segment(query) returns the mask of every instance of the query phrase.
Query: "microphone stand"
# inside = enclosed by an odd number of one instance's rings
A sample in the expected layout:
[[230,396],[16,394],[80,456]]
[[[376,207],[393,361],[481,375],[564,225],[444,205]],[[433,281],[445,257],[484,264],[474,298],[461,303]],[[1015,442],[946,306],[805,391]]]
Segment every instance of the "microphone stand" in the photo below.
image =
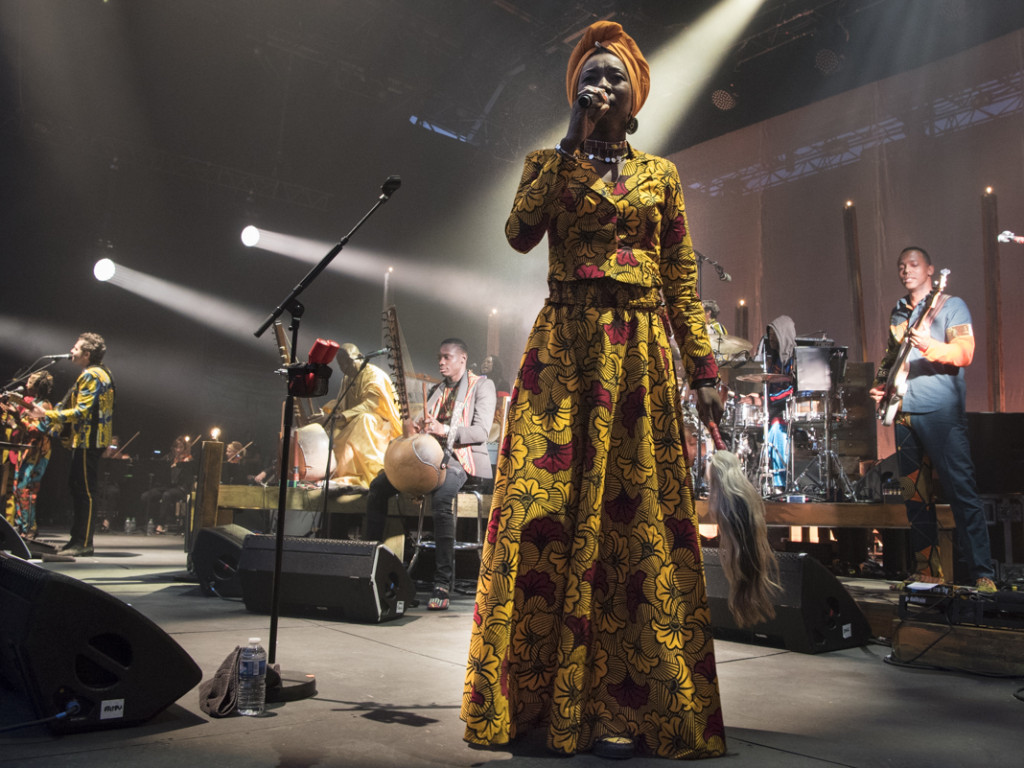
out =
[[369,363],[370,358],[364,357],[355,376],[347,377],[345,387],[340,391],[334,408],[325,425],[328,438],[327,463],[324,476],[324,487],[322,495],[321,516],[321,521],[327,521],[327,508],[329,496],[331,468],[331,461],[333,456],[334,434],[334,427],[342,401],[354,384],[358,377]]
[[[706,262],[711,264],[716,271],[719,279],[723,281],[730,281],[731,277],[727,276],[726,272],[720,263],[704,255],[698,251],[694,250],[698,260],[698,274],[699,276],[700,262]],[[698,294],[700,287],[698,284]]]
[[[279,472],[278,510],[271,601],[270,633],[267,648],[269,665],[275,665],[280,601],[280,591],[287,498],[289,464],[295,399],[289,380],[283,419]],[[389,176],[382,186],[378,200],[362,218],[302,279],[253,334],[258,338],[286,311],[291,315],[291,336],[289,369],[296,365],[296,352],[301,319],[305,308],[297,298],[327,267],[361,226],[382,206],[401,185],[399,176]],[[298,679],[289,678],[290,686],[285,687],[283,675],[280,681],[269,681],[267,688],[267,701],[289,701],[316,695],[315,676],[302,674]]]
[[[51,356],[44,356],[37,359],[29,365],[15,372],[14,377],[2,387],[4,391],[8,391],[19,385],[25,384],[30,376],[37,372],[43,371],[55,364],[58,359]],[[44,364],[38,365],[42,360],[48,360]]]
[[[694,494],[695,500],[703,497],[705,489],[709,491],[706,486],[706,473],[704,465],[705,441],[706,428],[702,420],[698,408],[697,429],[697,448],[694,460]],[[702,296],[702,262],[707,259],[694,248],[694,252],[697,257],[697,297]],[[693,407],[698,407],[696,402]]]

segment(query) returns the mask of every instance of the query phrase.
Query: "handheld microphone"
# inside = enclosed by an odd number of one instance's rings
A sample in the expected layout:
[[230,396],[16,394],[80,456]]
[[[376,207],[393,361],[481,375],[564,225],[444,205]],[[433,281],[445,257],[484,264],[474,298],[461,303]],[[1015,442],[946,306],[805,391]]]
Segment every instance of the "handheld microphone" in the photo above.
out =
[[[586,92],[580,94],[577,99],[577,103],[584,109],[589,109],[595,102],[595,94]],[[607,102],[607,97],[604,97],[602,101]],[[602,96],[604,95],[602,91]]]
[[390,175],[383,184],[381,188],[382,193],[381,198],[385,200],[389,199],[392,194],[400,187],[402,182],[400,176],[396,175]]
[[57,360],[66,359],[71,359],[72,355],[67,353],[62,354],[44,355],[43,359]]
[[390,348],[386,347],[369,353],[365,353],[361,355],[362,359],[367,360],[383,355],[387,354]]

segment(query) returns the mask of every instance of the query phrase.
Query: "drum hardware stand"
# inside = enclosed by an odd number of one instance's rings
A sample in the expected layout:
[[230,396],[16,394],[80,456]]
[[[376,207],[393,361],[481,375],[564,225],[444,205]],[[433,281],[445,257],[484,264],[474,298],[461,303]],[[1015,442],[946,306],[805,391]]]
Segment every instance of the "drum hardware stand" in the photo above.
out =
[[[296,377],[290,374],[283,420],[279,472],[279,487],[275,558],[272,586],[270,635],[267,647],[269,665],[275,665],[280,596],[280,590],[289,470],[288,459],[290,453],[296,393],[293,383],[298,378],[305,379],[305,372],[297,372]],[[291,316],[291,370],[297,368],[295,361],[300,321],[305,309],[298,297],[332,261],[348,242],[352,236],[401,185],[400,176],[388,176],[381,188],[381,194],[376,202],[357,224],[301,280],[282,303],[275,308],[253,335],[258,339],[286,310]],[[292,701],[316,695],[315,676],[294,673],[281,673],[277,686],[268,682],[267,701]],[[322,380],[326,388],[326,377]]]
[[[842,501],[853,498],[854,490],[834,448],[834,429],[831,405],[832,400],[831,391],[825,394],[823,449],[819,448],[818,436],[813,426],[808,431],[811,436],[811,449],[815,454],[815,461],[808,465],[795,481],[795,485],[799,486],[799,480],[807,477],[823,495],[824,501]],[[818,475],[817,481],[807,476],[811,466],[816,466]],[[791,439],[790,450],[792,455],[793,447]]]

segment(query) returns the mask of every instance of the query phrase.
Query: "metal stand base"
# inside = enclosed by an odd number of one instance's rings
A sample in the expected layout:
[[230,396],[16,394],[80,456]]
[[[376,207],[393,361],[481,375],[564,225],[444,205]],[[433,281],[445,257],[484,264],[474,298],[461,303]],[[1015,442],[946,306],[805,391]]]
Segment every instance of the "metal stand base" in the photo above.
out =
[[317,692],[315,675],[291,671],[280,672],[274,667],[268,667],[266,686],[266,702],[271,703],[277,703],[301,700],[315,696]]

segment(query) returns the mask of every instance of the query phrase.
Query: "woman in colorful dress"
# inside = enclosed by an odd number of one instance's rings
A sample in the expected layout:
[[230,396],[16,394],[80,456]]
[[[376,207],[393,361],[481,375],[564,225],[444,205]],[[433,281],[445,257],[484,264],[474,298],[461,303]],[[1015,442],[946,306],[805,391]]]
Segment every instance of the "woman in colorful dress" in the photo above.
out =
[[11,451],[11,460],[15,470],[13,486],[14,526],[24,538],[35,538],[37,532],[36,505],[42,479],[51,456],[51,435],[53,428],[48,418],[39,419],[33,416],[30,407],[32,403],[38,403],[44,408],[50,408],[49,397],[52,391],[54,380],[48,371],[38,371],[27,379],[24,405],[9,405],[15,426],[12,437],[13,441],[28,447],[18,452]]
[[549,296],[533,327],[513,390],[479,581],[462,710],[467,742],[486,745],[506,744],[533,727],[545,727],[548,747],[557,753],[628,751],[671,758],[722,756],[726,750],[700,546],[668,333],[673,332],[703,420],[718,420],[722,405],[714,386],[718,377],[696,288],[696,260],[687,229],[680,179],[672,162],[633,149],[626,140],[649,91],[649,68],[637,46],[616,22],[598,22],[587,29],[569,60],[566,85],[571,114],[567,134],[555,148],[529,153],[505,232],[511,246],[525,253],[549,236]]

